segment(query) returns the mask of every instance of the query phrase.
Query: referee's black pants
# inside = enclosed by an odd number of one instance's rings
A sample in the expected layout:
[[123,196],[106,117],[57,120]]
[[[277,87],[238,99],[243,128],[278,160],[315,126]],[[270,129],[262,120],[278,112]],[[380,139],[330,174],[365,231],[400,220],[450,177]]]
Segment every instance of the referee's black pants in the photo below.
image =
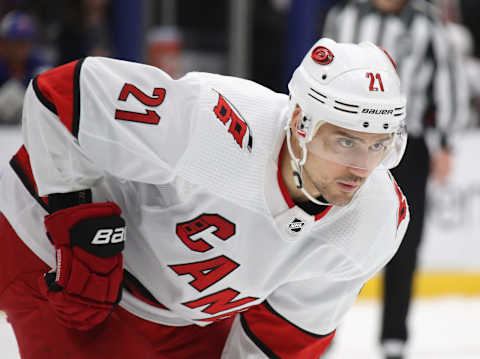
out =
[[412,292],[412,284],[417,262],[417,252],[422,238],[424,223],[427,179],[429,174],[430,164],[429,153],[424,138],[409,137],[405,155],[399,166],[393,169],[392,173],[407,199],[410,212],[410,222],[404,238],[398,251],[385,268],[384,277],[384,291],[381,336],[380,340],[395,339],[406,341],[408,337],[407,324],[407,318]]

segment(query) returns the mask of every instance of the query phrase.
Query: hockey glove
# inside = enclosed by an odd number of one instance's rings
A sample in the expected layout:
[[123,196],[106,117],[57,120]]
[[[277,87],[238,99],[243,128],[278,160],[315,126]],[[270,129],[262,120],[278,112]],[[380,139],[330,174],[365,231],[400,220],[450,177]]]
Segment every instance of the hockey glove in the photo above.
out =
[[50,303],[56,314],[58,319],[64,326],[80,330],[89,330],[105,320],[119,301],[121,296],[121,285],[123,273],[121,253],[124,247],[125,235],[125,222],[120,216],[121,210],[114,202],[84,204],[60,210],[45,217],[44,221],[48,236],[55,247],[56,253],[56,269],[46,274],[40,281],[40,289]]

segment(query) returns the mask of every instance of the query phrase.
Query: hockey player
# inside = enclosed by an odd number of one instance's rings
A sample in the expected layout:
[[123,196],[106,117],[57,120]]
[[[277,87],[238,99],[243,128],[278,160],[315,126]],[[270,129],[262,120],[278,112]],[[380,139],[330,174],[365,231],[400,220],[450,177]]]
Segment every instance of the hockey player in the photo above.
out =
[[22,358],[226,358],[230,359],[261,358],[318,359],[333,338],[336,328],[366,281],[384,266],[398,248],[409,219],[406,201],[388,170],[400,162],[405,146],[405,101],[391,57],[372,43],[343,44],[322,38],[309,51],[289,82],[290,98],[243,79],[193,72],[176,81],[154,67],[104,58],[89,58],[62,66],[36,77],[28,88],[24,106],[23,131],[25,144],[12,159],[1,181],[0,309],[6,312],[16,335]]

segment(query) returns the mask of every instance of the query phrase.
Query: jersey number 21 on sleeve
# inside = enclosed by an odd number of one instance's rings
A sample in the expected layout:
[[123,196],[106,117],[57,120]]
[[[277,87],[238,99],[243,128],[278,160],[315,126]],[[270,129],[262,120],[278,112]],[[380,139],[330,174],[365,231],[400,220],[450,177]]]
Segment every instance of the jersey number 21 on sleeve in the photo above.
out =
[[[154,88],[153,93],[151,96],[144,93],[133,84],[125,83],[120,93],[118,100],[122,101],[126,101],[129,95],[131,94],[139,101],[143,104],[149,107],[157,107],[161,105],[165,99],[166,91],[164,88]],[[160,117],[156,111],[148,109],[145,109],[145,113],[134,112],[116,109],[115,115],[115,119],[120,120],[130,121],[156,125],[160,122]]]

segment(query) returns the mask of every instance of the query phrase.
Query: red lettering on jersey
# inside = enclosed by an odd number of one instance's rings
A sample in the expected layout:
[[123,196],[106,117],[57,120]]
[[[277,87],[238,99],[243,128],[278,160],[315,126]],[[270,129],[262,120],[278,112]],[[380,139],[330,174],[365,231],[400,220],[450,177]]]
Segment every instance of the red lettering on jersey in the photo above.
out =
[[247,130],[247,126],[245,122],[238,117],[236,113],[232,111],[231,114],[231,121],[228,132],[231,133],[238,145],[242,148],[243,148],[243,139],[245,134]]
[[399,203],[398,218],[397,228],[399,227],[401,223],[406,217],[407,211],[407,207],[406,200],[397,183],[394,180],[394,185],[396,193],[399,199]]
[[217,214],[203,214],[190,221],[177,224],[176,229],[176,234],[184,244],[192,250],[198,252],[206,252],[214,247],[201,238],[194,240],[191,237],[196,234],[201,232],[212,226],[217,228],[212,234],[224,241],[227,240],[235,234],[235,224],[229,221]]
[[115,113],[115,119],[120,120],[136,122],[148,124],[154,124],[154,125],[158,124],[160,120],[160,116],[154,111],[150,110],[146,110],[146,113],[139,113],[121,110],[117,109]]
[[[218,104],[214,108],[214,112],[219,120],[226,126],[228,121],[231,121],[229,127],[228,132],[231,133],[238,145],[243,149],[243,143],[244,137],[248,130],[248,126],[246,122],[240,118],[240,115],[235,112],[232,107],[223,96],[219,94]],[[251,136],[249,136],[249,143],[247,147],[251,152]]]
[[219,95],[219,99],[217,104],[214,108],[214,112],[219,120],[225,125],[229,121],[230,117],[232,111],[229,105],[223,97],[223,96]]
[[[120,93],[118,100],[121,101],[126,101],[129,95],[131,94],[139,101],[143,104],[150,107],[156,107],[161,105],[165,99],[166,91],[164,88],[154,88],[152,96],[147,95],[134,85],[129,83],[125,83]],[[115,119],[120,120],[129,121],[156,125],[160,122],[160,117],[156,111],[145,109],[145,113],[133,112],[124,110],[116,109],[115,114]]]
[[221,256],[203,261],[193,263],[174,265],[168,265],[174,272],[180,276],[185,275],[190,275],[195,279],[188,283],[200,292],[204,290],[222,279],[237,268],[240,266],[237,263],[222,254]]
[[232,300],[237,297],[240,293],[234,289],[228,288],[223,290],[209,295],[193,301],[187,302],[182,304],[192,309],[207,306],[202,312],[210,314],[215,314],[237,307],[241,306],[259,299],[255,297],[247,297],[233,301]]
[[134,85],[129,83],[125,83],[123,87],[119,96],[119,100],[126,101],[130,93],[138,100],[143,104],[152,107],[160,106],[163,102],[165,97],[166,91],[164,88],[154,88],[152,96],[148,96]]
[[[235,224],[217,214],[203,214],[189,221],[177,224],[176,228],[176,232],[178,236],[185,245],[192,250],[198,252],[206,252],[214,247],[202,238],[192,239],[193,236],[206,230],[210,227],[216,228],[211,234],[224,241],[232,237],[235,233]],[[180,276],[185,275],[191,275],[194,279],[188,283],[200,292],[208,288],[217,283],[237,269],[240,265],[224,255],[202,261],[184,264],[168,265],[174,272]],[[231,288],[227,288],[209,295],[182,304],[189,308],[194,309],[207,306],[201,311],[212,315],[239,307],[259,299],[256,297],[247,297],[235,300],[234,299],[241,293]],[[214,321],[226,318],[243,309],[238,309],[212,318],[200,319],[203,321]]]

